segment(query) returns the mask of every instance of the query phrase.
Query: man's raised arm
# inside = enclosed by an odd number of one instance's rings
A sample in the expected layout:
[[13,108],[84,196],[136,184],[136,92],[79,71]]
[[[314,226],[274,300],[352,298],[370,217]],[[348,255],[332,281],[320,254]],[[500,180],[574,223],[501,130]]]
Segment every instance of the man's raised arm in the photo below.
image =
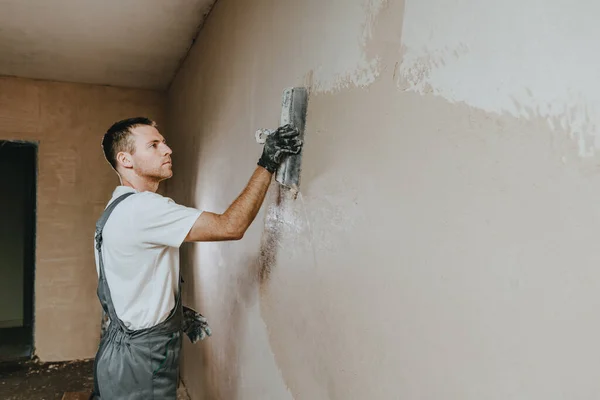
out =
[[302,147],[302,143],[298,138],[297,130],[288,125],[282,127],[267,137],[261,157],[258,161],[258,165],[249,182],[242,192],[223,214],[204,212],[199,216],[186,238],[186,242],[237,240],[241,239],[261,208],[273,174],[277,169],[282,159],[286,155],[299,153]]

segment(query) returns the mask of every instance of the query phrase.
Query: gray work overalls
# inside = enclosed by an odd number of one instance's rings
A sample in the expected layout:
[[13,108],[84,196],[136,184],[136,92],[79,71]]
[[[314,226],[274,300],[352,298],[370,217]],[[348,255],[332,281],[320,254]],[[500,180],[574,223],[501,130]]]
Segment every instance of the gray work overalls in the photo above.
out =
[[180,294],[181,284],[177,293],[175,307],[165,321],[153,327],[135,331],[129,330],[118,317],[115,311],[106,277],[102,255],[102,235],[103,229],[112,212],[119,203],[135,193],[126,193],[113,201],[106,209],[96,224],[96,247],[99,259],[99,280],[97,294],[104,310],[110,318],[110,325],[101,340],[94,364],[94,392],[91,398],[106,400],[175,400],[179,373],[179,357],[182,340],[182,311]]

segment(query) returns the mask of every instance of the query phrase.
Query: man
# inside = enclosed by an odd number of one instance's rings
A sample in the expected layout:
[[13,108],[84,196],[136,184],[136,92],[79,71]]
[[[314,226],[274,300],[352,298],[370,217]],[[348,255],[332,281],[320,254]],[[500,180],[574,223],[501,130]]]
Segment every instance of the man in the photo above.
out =
[[104,136],[102,144],[105,156],[120,178],[121,185],[116,188],[108,205],[97,224],[95,241],[97,271],[99,276],[98,295],[104,311],[111,321],[102,337],[95,362],[93,398],[107,400],[176,399],[182,332],[186,333],[193,342],[209,331],[202,316],[182,307],[180,293],[179,248],[183,242],[240,240],[255,218],[263,202],[273,174],[285,155],[299,153],[302,145],[296,130],[289,126],[281,127],[267,138],[258,165],[245,189],[222,215],[182,206],[156,193],[161,181],[173,177],[171,152],[154,122],[146,118],[132,118],[115,123]]

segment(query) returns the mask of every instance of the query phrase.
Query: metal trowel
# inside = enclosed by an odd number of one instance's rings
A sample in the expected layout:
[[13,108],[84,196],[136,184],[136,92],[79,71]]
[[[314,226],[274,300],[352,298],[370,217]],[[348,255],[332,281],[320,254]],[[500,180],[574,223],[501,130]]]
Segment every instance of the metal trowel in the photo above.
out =
[[[294,87],[285,89],[282,96],[282,108],[280,120],[280,126],[290,124],[299,131],[299,139],[304,140],[304,136],[308,97],[308,89],[301,87]],[[301,168],[302,151],[298,154],[287,156],[282,162],[276,173],[276,181],[296,193],[299,191]],[[267,129],[259,129],[255,135],[257,143],[264,143],[267,135],[271,134],[275,130]]]

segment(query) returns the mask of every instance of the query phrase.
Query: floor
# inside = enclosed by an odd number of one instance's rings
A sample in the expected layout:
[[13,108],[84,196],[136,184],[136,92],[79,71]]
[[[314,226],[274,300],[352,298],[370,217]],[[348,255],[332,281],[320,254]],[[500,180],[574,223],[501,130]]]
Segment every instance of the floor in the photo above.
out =
[[59,363],[38,363],[34,361],[24,361],[20,362],[10,362],[0,363],[0,399],[5,400],[61,400],[65,392],[91,392],[93,385],[92,373],[93,369],[93,361],[83,361]]
[[32,328],[18,327],[16,328],[0,328],[0,361],[4,361],[18,359],[29,358],[32,350]]
[[[0,363],[0,399],[5,400],[62,400],[64,394],[69,392],[82,393],[90,393],[93,386],[93,360],[56,363],[39,363],[34,361],[6,362]],[[178,392],[178,400],[190,400],[183,385]]]

